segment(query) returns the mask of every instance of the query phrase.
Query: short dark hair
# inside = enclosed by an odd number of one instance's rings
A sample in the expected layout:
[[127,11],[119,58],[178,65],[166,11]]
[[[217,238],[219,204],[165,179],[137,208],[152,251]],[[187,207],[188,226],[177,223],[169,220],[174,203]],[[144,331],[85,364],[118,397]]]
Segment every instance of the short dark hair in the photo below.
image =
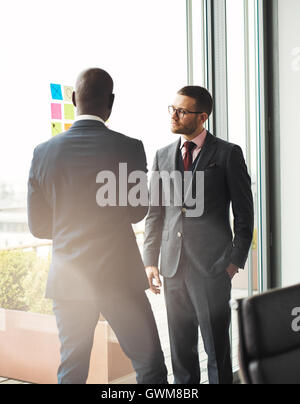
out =
[[213,108],[213,100],[211,95],[208,90],[203,87],[199,86],[186,86],[179,90],[177,94],[187,96],[192,98],[195,99],[197,108],[200,112],[204,112],[208,114],[208,116],[210,116],[212,112]]

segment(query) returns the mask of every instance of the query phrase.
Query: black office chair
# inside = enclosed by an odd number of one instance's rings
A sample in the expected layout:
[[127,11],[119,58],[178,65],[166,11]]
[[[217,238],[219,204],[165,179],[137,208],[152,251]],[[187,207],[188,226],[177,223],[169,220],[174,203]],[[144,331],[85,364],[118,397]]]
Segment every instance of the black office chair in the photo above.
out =
[[234,303],[238,314],[239,338],[239,358],[241,378],[244,384],[300,384],[300,285],[272,291],[246,299],[238,300]]

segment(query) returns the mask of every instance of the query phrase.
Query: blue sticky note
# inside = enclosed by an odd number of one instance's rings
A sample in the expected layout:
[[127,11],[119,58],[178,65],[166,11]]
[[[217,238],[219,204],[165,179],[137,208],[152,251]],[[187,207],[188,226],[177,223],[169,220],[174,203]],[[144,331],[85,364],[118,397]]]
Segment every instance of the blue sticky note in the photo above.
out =
[[52,99],[57,100],[63,100],[62,91],[61,85],[57,84],[50,84]]

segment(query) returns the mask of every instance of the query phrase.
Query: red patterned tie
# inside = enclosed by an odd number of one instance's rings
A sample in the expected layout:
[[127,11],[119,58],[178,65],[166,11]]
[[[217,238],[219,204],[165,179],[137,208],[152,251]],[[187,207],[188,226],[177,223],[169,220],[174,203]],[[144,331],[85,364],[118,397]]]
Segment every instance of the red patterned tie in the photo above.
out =
[[184,169],[185,171],[189,171],[191,169],[193,161],[192,152],[196,145],[196,144],[192,142],[186,141],[184,144],[186,151],[186,153],[183,159]]

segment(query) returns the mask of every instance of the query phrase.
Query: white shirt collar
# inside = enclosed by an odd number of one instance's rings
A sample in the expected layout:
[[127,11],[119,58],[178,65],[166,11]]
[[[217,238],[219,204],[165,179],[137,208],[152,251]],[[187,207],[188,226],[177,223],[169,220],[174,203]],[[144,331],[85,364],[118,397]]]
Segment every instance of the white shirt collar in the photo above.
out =
[[97,116],[93,115],[78,115],[75,120],[75,121],[86,120],[95,120],[100,122],[104,124],[105,124],[104,120],[101,118]]

